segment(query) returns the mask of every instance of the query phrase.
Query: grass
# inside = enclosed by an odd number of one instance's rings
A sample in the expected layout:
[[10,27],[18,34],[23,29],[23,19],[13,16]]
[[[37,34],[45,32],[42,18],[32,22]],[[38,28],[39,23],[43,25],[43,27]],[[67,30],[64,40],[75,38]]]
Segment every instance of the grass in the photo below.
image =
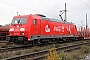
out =
[[66,60],[66,53],[62,52],[59,54],[59,55],[62,60]]
[[21,55],[22,52],[19,50],[17,50],[15,54],[17,55]]
[[36,46],[34,47],[32,47],[32,52],[36,52],[41,51],[41,48]]
[[2,59],[2,55],[0,55],[0,59]]
[[9,56],[7,53],[4,57],[4,58],[8,58]]
[[1,45],[0,43],[0,48],[6,48],[8,46],[4,43],[2,43]]
[[62,52],[59,54],[59,57],[63,59],[61,60],[79,60],[85,56],[85,54],[86,54],[90,53],[90,46],[82,46],[80,50],[76,50],[68,53]]
[[85,54],[90,53],[90,46],[82,46],[80,51],[81,51]]
[[30,53],[30,50],[28,49],[24,51],[26,52],[24,53]]

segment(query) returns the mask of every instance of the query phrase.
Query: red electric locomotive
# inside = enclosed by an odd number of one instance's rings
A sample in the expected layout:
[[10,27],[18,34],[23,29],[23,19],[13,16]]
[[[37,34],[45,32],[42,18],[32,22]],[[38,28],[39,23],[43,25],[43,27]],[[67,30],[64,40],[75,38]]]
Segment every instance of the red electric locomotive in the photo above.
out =
[[71,22],[67,22],[60,20],[51,18],[47,18],[46,16],[39,14],[33,14],[35,15],[29,14],[31,15],[16,16],[15,15],[11,23],[9,31],[9,35],[7,36],[7,40],[10,40],[8,41],[13,42],[19,44],[34,44],[49,43],[62,41],[66,41],[75,40],[80,38],[84,38],[81,36],[82,37],[78,37],[77,29],[75,24]]

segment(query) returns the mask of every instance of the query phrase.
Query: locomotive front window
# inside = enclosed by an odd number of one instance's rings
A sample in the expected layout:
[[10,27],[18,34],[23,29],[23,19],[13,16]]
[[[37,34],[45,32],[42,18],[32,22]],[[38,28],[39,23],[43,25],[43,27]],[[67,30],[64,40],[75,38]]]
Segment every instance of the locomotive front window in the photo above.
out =
[[13,18],[12,23],[13,24],[26,24],[27,18]]

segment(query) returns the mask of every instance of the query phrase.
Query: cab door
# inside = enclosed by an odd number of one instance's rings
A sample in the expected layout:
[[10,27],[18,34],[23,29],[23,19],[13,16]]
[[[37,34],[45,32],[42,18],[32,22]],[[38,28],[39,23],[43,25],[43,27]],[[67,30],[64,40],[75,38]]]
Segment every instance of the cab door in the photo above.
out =
[[34,36],[40,36],[41,29],[40,26],[41,28],[40,21],[42,20],[38,19],[34,19],[30,29],[31,29],[30,32],[31,35]]
[[40,19],[36,19],[35,23],[36,21],[36,35],[39,36],[41,35],[41,20]]

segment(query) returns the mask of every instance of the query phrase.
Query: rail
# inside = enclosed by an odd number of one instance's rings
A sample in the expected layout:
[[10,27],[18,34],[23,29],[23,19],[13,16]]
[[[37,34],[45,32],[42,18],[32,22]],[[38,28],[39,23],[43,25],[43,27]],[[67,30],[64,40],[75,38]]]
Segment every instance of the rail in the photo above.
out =
[[[30,53],[23,55],[13,56],[15,57],[9,58],[4,59],[6,60],[16,60],[25,59],[29,58],[29,60],[39,60],[45,58],[46,54],[48,54],[48,50],[44,50],[42,51]],[[57,48],[56,47],[56,51],[59,53],[63,51],[66,52],[68,52],[76,49],[80,49],[82,47],[80,46],[86,45],[90,45],[90,42],[86,42],[78,44],[77,44],[66,46],[61,47]]]

